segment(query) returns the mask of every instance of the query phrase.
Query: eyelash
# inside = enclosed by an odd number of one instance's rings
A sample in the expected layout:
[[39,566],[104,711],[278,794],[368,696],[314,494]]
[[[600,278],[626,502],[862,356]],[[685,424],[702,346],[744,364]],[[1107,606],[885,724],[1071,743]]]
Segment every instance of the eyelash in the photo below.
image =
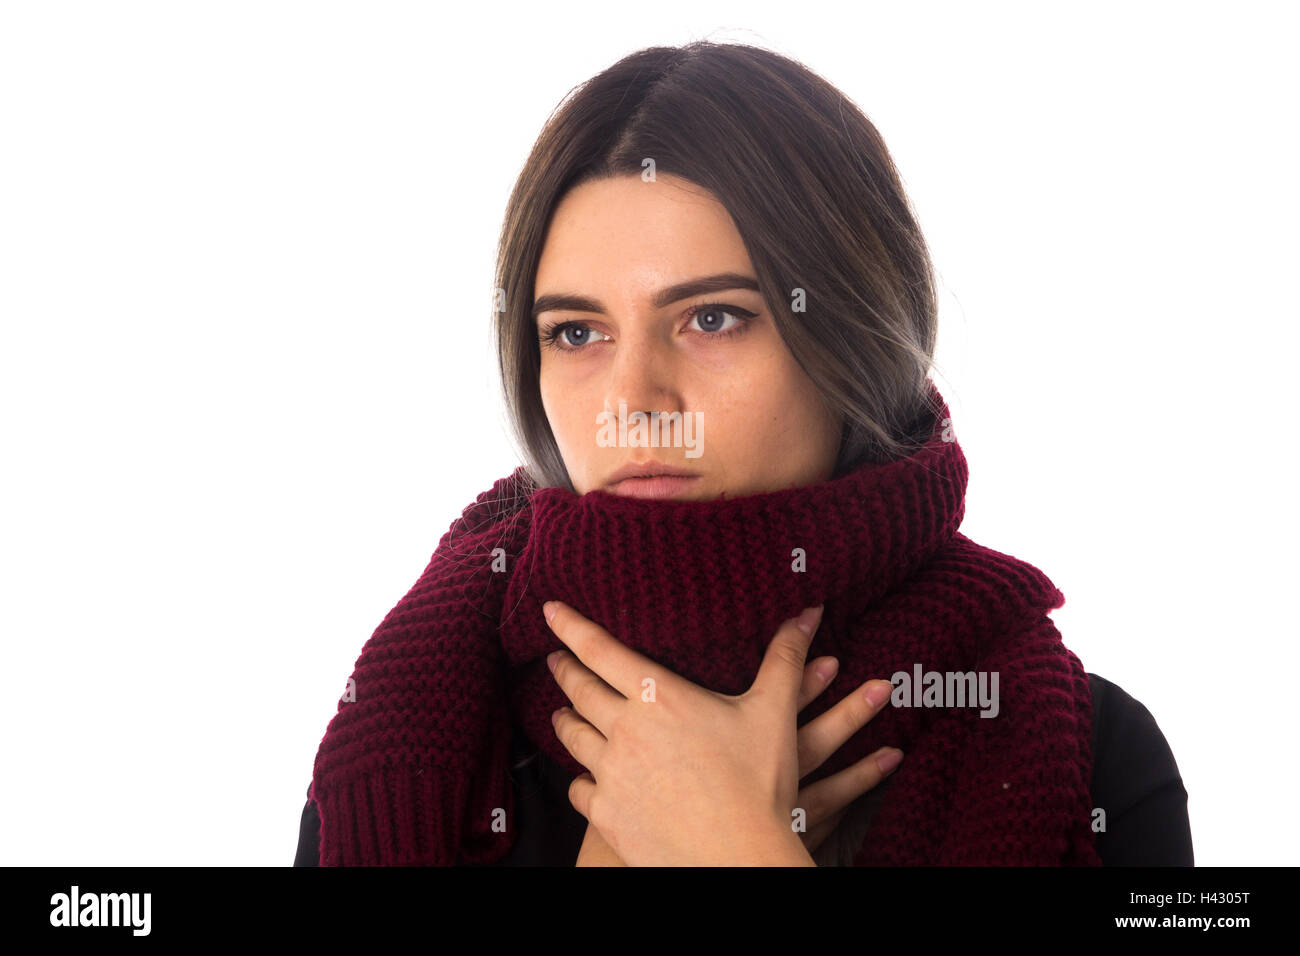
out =
[[[709,302],[692,308],[687,314],[687,318],[692,321],[702,314],[712,311],[717,311],[734,316],[739,321],[732,328],[724,331],[701,333],[710,338],[726,338],[746,331],[757,314],[725,303],[717,302]],[[564,332],[570,327],[590,328],[587,324],[570,320],[552,324],[541,330],[540,336],[543,347],[559,352],[573,353],[584,350],[587,346],[572,346],[562,344]]]

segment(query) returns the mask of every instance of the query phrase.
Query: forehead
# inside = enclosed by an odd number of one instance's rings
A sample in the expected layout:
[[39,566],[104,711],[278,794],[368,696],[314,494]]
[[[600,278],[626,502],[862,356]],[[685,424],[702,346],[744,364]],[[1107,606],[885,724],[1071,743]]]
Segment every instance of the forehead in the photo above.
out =
[[635,175],[586,183],[569,192],[558,205],[549,226],[537,272],[536,294],[571,292],[593,294],[653,290],[690,276],[725,271],[749,272],[753,269],[743,243],[728,210],[709,192],[679,177],[659,175],[655,181],[647,182]]

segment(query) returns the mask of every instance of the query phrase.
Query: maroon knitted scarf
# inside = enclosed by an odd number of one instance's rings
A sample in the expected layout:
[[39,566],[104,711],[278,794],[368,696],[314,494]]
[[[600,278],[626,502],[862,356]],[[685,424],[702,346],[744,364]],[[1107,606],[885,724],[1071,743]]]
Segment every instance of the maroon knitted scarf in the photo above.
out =
[[[746,691],[779,624],[809,605],[826,605],[808,656],[835,655],[840,663],[837,678],[799,717],[801,726],[870,678],[895,679],[895,700],[802,784],[825,777],[888,744],[905,751],[854,861],[858,865],[1099,865],[1090,812],[1092,702],[1086,673],[1047,615],[1065,599],[1043,572],[1015,558],[981,546],[959,533],[968,472],[945,402],[931,384],[934,425],[928,445],[907,459],[875,465],[814,485],[714,501],[662,501],[535,487],[522,467],[478,497],[443,536],[425,571],[367,641],[315,759],[312,794],[319,810],[321,865],[473,864],[498,860],[514,845],[514,796],[509,774],[511,722],[572,775],[586,771],[557,740],[549,715],[568,702],[544,663],[547,653],[563,647],[542,618],[542,601],[563,600],[631,647],[699,685],[730,695]],[[997,672],[997,710],[940,693],[958,675],[988,678]],[[920,687],[905,687],[898,675],[923,676]]]

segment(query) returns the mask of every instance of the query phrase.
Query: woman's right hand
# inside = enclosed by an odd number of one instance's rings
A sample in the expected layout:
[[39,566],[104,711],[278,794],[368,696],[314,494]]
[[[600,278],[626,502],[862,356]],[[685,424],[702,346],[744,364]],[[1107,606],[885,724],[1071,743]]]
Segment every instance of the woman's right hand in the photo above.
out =
[[[799,834],[809,854],[813,853],[835,829],[853,800],[876,786],[897,767],[880,763],[895,753],[901,761],[902,752],[896,748],[883,747],[849,767],[799,790],[796,806],[805,810],[805,831]],[[800,780],[811,773],[878,713],[892,690],[892,683],[876,678],[860,686],[838,703],[797,731]],[[809,662],[805,667],[797,707],[800,712],[827,688],[839,667],[835,657],[822,657]],[[590,822],[575,866],[616,866],[625,865]],[[869,701],[866,695],[870,691],[878,692],[877,702]]]
[[[800,836],[809,854],[813,853],[836,828],[849,805],[858,797],[875,787],[896,768],[903,756],[898,748],[882,747],[849,767],[799,790],[795,806],[805,811],[805,830]],[[861,685],[839,702],[799,729],[797,735],[800,779],[814,771],[882,709],[892,691],[891,681],[874,678]],[[805,668],[797,705],[800,712],[825,690],[837,672],[838,662],[834,657],[823,657],[810,662]]]

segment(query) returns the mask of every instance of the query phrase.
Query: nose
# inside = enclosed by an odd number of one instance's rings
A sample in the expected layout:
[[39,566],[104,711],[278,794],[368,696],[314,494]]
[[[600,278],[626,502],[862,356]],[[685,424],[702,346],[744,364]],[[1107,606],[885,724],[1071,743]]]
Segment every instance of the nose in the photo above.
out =
[[625,339],[610,366],[605,396],[605,410],[623,418],[641,411],[652,417],[658,414],[683,411],[678,381],[679,369],[668,344],[653,336],[637,336]]

